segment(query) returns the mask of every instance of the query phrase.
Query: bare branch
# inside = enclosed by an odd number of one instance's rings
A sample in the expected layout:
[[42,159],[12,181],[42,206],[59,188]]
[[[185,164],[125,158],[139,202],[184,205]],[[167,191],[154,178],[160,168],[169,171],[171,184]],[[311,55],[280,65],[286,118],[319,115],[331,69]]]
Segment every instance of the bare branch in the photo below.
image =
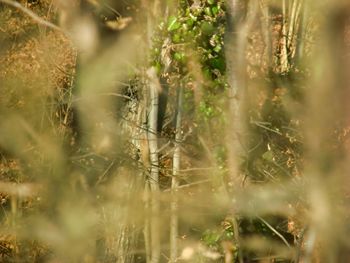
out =
[[[204,179],[206,180],[202,180],[191,183],[178,186],[177,189],[189,188],[189,187],[198,185],[203,184],[209,183],[212,181],[209,179]],[[162,192],[171,192],[171,188],[167,189],[166,189]]]
[[259,216],[258,217],[259,221],[260,220],[272,231],[285,243],[287,247],[291,247],[287,240],[286,240],[282,234],[281,234],[272,226],[265,220]]

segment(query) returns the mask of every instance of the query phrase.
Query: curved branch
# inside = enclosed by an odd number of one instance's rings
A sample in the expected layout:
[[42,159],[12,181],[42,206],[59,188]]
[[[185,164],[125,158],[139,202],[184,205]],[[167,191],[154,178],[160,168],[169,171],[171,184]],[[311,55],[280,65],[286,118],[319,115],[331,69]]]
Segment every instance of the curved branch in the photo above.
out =
[[281,234],[272,226],[265,220],[262,217],[258,216],[256,217],[260,220],[273,232],[286,244],[286,246],[290,248],[291,247],[290,245],[283,235]]

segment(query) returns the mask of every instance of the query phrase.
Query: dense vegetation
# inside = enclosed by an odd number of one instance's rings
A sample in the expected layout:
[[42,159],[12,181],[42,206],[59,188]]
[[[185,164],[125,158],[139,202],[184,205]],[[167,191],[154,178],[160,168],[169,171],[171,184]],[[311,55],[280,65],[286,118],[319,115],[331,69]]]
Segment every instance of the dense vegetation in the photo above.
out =
[[323,2],[296,0],[231,0],[181,0],[177,1],[143,0],[108,1],[98,0],[0,0],[0,221],[0,262],[7,262],[250,262],[349,262],[348,193],[349,127],[349,83],[348,74],[350,38],[350,5],[342,2]]

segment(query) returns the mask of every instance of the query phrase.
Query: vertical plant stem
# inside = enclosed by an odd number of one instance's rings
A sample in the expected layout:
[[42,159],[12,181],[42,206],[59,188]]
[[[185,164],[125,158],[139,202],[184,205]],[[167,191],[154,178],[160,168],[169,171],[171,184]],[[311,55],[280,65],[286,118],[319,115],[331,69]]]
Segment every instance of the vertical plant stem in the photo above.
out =
[[[149,104],[147,138],[149,149],[150,172],[148,181],[150,193],[149,196],[149,202],[148,217],[149,223],[146,219],[145,232],[145,244],[147,252],[147,262],[156,263],[160,261],[160,240],[159,197],[159,171],[158,138],[157,134],[158,116],[159,92],[161,89],[155,68],[150,68],[147,73],[149,88]],[[152,41],[153,31],[159,10],[160,4],[160,0],[155,0],[150,2],[152,7],[148,13],[146,20],[147,24],[147,39],[148,49],[152,48]],[[148,1],[142,1],[143,7],[145,8],[149,7]]]
[[301,12],[300,14],[302,4],[302,0],[294,0],[291,12],[291,14],[289,22],[289,28],[287,42],[288,40],[288,49],[292,51],[291,52],[290,58],[293,58],[295,54],[296,48],[297,43],[296,38],[298,34],[300,22]]
[[292,6],[290,12],[288,24],[289,28],[287,34],[287,46],[290,48],[292,44],[292,42],[295,26],[295,21],[297,13],[298,0],[293,0],[292,2]]
[[149,121],[148,132],[147,132],[150,156],[150,160],[151,166],[149,180],[151,195],[151,224],[150,228],[151,238],[151,263],[158,263],[160,259],[160,246],[159,213],[159,165],[157,128],[158,122],[158,106],[160,85],[154,68],[151,68],[148,72],[149,82],[150,100]]
[[288,57],[288,43],[287,21],[287,17],[286,0],[283,0],[282,5],[282,41],[281,45],[280,62],[280,72],[283,73],[284,73],[288,72],[289,68]]
[[242,90],[244,90],[241,71],[243,61],[242,54],[244,58],[244,51],[240,45],[240,38],[241,36],[240,27],[242,16],[240,1],[238,0],[228,1],[228,26],[225,38],[226,38],[226,50],[227,72],[229,87],[228,93],[229,101],[229,124],[227,137],[228,153],[228,164],[230,172],[229,185],[230,188],[237,187],[240,183],[237,167],[239,167],[237,158],[242,152],[242,148],[239,139],[241,131],[240,110]]
[[144,224],[144,228],[143,232],[144,234],[145,252],[146,258],[146,262],[149,263],[151,262],[151,249],[150,245],[151,241],[150,230],[150,222],[149,218],[148,211],[150,211],[149,206],[150,208],[150,192],[149,185],[150,184],[146,183],[145,188],[145,207],[146,215]]
[[[245,80],[246,76],[246,64],[245,57],[248,34],[255,20],[258,9],[258,1],[250,1],[247,8],[248,8],[246,19],[243,21],[243,13],[241,9],[243,2],[236,0],[229,2],[229,21],[226,39],[226,46],[228,47],[226,51],[227,69],[228,81],[230,86],[229,93],[229,111],[228,115],[229,121],[229,125],[227,129],[228,159],[228,167],[230,174],[230,180],[229,185],[232,190],[238,189],[243,183],[243,179],[240,172],[240,159],[245,153],[243,143],[244,127],[246,101],[246,84]],[[238,247],[238,258],[240,263],[243,263],[242,250]],[[239,235],[237,231],[235,239],[238,246],[239,247]]]
[[182,120],[182,105],[183,89],[182,85],[179,89],[177,108],[176,121],[175,146],[173,158],[173,168],[171,190],[171,208],[170,231],[170,262],[172,263],[177,261],[177,256],[178,246],[177,242],[178,234],[178,201],[177,194],[179,183],[178,178],[179,172],[181,168],[180,166],[181,156],[180,146],[182,138],[182,126],[181,128]]
[[[142,91],[142,96],[143,98],[142,105],[139,110],[140,114],[139,118],[139,127],[141,127],[139,136],[141,136],[141,141],[135,140],[139,145],[140,152],[142,163],[143,168],[140,176],[143,177],[145,173],[147,176],[150,167],[149,144],[147,130],[148,132],[147,124],[147,120],[149,100],[149,91],[144,88]],[[150,263],[151,259],[151,243],[150,222],[151,224],[150,215],[150,186],[148,181],[146,180],[144,187],[144,205],[145,217],[143,233],[144,234],[145,252],[146,262]],[[147,86],[148,80],[144,69],[142,74],[144,87],[148,87]]]
[[243,146],[244,124],[246,116],[246,81],[246,62],[245,58],[248,35],[255,20],[258,9],[258,1],[249,2],[247,9],[247,15],[245,20],[243,21],[242,2],[236,0],[228,3],[232,3],[229,7],[230,17],[226,39],[226,52],[227,70],[228,82],[230,87],[228,92],[229,102],[229,111],[228,115],[229,121],[229,127],[227,128],[228,158],[228,164],[230,172],[230,183],[235,188],[239,187],[243,181],[240,175],[239,168],[240,158],[246,153]]
[[[331,17],[320,26],[324,33],[319,39],[312,57],[309,86],[305,97],[307,105],[304,123],[306,158],[308,166],[304,168],[308,183],[308,200],[310,215],[309,244],[314,243],[313,247],[307,248],[312,254],[311,262],[341,262],[343,259],[339,252],[342,246],[338,238],[348,230],[348,223],[342,220],[334,201],[341,199],[342,192],[341,187],[335,188],[329,185],[342,185],[341,175],[347,173],[348,162],[342,158],[343,145],[339,145],[335,152],[333,137],[341,122],[347,118],[344,108],[344,89],[348,89],[348,84],[342,75],[340,69],[345,66],[340,58],[343,56],[345,48],[343,24],[339,24],[335,27]],[[329,12],[323,8],[322,13]],[[317,261],[318,256],[323,260]],[[337,16],[334,20],[339,21]],[[332,105],[327,107],[324,105]]]
[[308,22],[308,3],[304,1],[302,1],[302,9],[300,17],[300,20],[301,18],[298,36],[298,41],[296,49],[296,56],[298,61],[299,61],[303,58],[305,45],[307,28]]
[[260,0],[260,5],[263,17],[262,26],[262,31],[264,39],[266,51],[266,57],[267,65],[269,70],[271,69],[273,60],[272,59],[272,44],[270,26],[270,15],[268,2],[266,0],[262,0],[261,2]]
[[234,217],[233,216],[232,221],[234,229],[234,238],[237,246],[239,250],[238,253],[238,262],[240,263],[244,263],[243,258],[243,254],[241,250],[242,249],[241,246],[239,231],[239,225],[236,218]]

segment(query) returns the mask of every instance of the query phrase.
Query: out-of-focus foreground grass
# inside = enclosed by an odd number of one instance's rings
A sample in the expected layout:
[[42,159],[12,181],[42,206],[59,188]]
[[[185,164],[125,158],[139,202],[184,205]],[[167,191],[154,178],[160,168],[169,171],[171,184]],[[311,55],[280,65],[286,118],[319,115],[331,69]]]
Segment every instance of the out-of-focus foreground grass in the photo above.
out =
[[[4,1],[0,1],[0,218],[0,262],[149,262],[160,241],[160,258],[153,256],[152,263],[172,261],[171,235],[175,234],[177,262],[348,262],[349,258],[349,192],[349,82],[348,78],[349,48],[349,8],[346,4],[296,0],[270,1],[240,1],[241,5],[233,6],[223,1],[181,1],[178,11],[178,3],[150,1],[107,1],[103,7],[95,5],[98,1],[88,1],[97,13],[103,8],[116,15],[114,20],[109,17],[96,21],[78,12],[77,1],[18,1],[23,8],[60,27],[53,28]],[[157,134],[159,167],[157,185],[158,191],[154,191],[154,163],[149,156],[150,134],[158,133],[147,126],[153,109],[151,87],[153,82],[161,83],[159,93],[169,84],[168,101],[163,130]],[[104,19],[113,33],[98,31]],[[228,26],[231,18],[235,22],[233,27]],[[174,164],[180,159],[180,169]]]

